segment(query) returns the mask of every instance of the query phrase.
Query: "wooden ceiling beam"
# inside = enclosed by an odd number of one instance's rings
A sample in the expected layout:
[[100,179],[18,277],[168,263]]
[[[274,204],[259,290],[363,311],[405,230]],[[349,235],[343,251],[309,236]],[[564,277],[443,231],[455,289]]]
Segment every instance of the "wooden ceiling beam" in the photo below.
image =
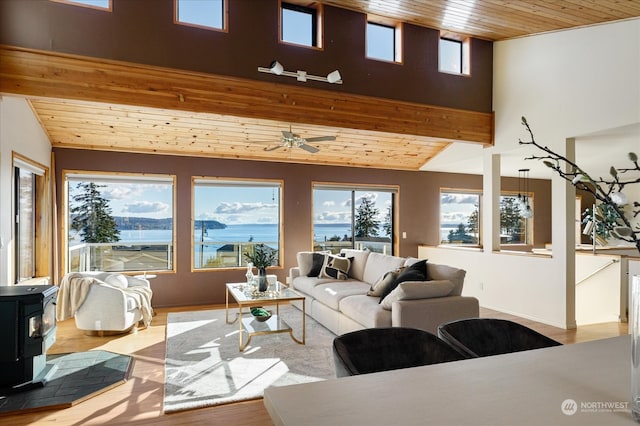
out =
[[39,99],[68,99],[227,115],[239,117],[255,118],[419,136],[492,145],[493,141],[493,114],[453,109],[326,90],[164,68],[6,46],[0,46],[0,93],[17,95]]

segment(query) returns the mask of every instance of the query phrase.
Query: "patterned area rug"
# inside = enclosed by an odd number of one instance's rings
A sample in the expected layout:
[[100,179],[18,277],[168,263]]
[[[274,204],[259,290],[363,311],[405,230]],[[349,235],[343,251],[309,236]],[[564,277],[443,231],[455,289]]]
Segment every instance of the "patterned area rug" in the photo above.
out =
[[[306,317],[306,344],[302,345],[293,341],[288,333],[255,335],[243,352],[239,352],[239,325],[237,321],[232,324],[225,324],[225,309],[218,310],[196,311],[169,314],[167,324],[164,409],[166,413],[258,398],[263,396],[264,389],[270,386],[281,386],[335,378],[332,350],[332,342],[335,335],[312,319]],[[290,306],[284,306],[280,308],[281,317],[293,328],[295,338],[301,338],[302,312]],[[236,308],[230,311],[230,318],[235,316]],[[246,332],[242,340],[247,341]],[[251,316],[245,311],[245,318]]]

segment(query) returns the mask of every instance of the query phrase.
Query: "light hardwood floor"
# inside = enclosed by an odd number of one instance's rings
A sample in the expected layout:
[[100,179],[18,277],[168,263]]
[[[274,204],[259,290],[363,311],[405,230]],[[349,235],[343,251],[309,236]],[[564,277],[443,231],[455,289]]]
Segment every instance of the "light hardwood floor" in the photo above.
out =
[[[57,341],[51,348],[50,353],[62,353],[100,349],[135,356],[135,364],[130,379],[124,384],[66,409],[25,413],[0,417],[0,422],[3,426],[44,425],[88,425],[153,424],[158,426],[167,425],[256,425],[267,426],[273,424],[270,419],[261,399],[209,408],[166,414],[162,413],[165,348],[165,329],[168,312],[224,308],[220,306],[190,307],[157,309],[152,325],[148,329],[121,336],[101,337],[86,336],[75,328],[74,320],[69,320],[58,323]],[[481,316],[510,319],[519,322],[563,343],[574,343],[627,334],[627,324],[610,323],[581,327],[576,330],[565,330],[481,308]]]

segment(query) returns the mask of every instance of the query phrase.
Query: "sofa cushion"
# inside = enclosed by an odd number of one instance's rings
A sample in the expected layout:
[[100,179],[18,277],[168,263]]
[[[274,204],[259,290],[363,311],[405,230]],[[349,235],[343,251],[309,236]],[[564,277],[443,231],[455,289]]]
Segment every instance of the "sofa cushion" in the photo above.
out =
[[448,296],[451,292],[454,286],[452,282],[448,280],[434,280],[432,281],[406,281],[401,283],[383,299],[379,302],[383,309],[391,310],[393,301],[403,300],[426,299]]
[[324,264],[322,268],[320,276],[322,277],[331,278],[339,280],[345,280],[349,278],[349,272],[351,265],[351,258],[343,257],[339,256],[327,255],[324,260]]
[[368,296],[380,297],[384,293],[385,293],[388,287],[393,285],[397,278],[400,273],[400,270],[395,270],[393,271],[389,271],[375,283],[367,293]]
[[363,280],[371,285],[375,283],[389,271],[395,270],[403,266],[405,259],[398,257],[386,255],[379,253],[373,252],[368,255],[365,269],[363,275]]
[[298,252],[296,256],[299,269],[300,269],[300,275],[312,277],[316,277],[319,276],[325,259],[325,253],[317,252]]
[[310,295],[319,302],[334,310],[338,310],[340,300],[347,296],[358,295],[364,295],[368,289],[369,285],[360,281],[350,280],[344,281],[336,281],[315,286]]
[[450,280],[454,285],[450,295],[453,296],[460,296],[462,292],[466,271],[462,269],[460,269],[446,265],[429,263],[427,265],[427,273],[430,280]]
[[300,277],[295,278],[292,284],[293,289],[300,292],[310,295],[312,294],[314,288],[318,285],[332,282],[336,282],[334,279],[313,277],[300,276]]
[[403,269],[393,283],[385,288],[380,297],[381,297],[380,302],[392,291],[401,283],[407,281],[427,281],[428,279],[426,265],[427,261],[428,260],[424,259],[413,264]]
[[366,264],[368,257],[371,252],[367,250],[342,249],[340,253],[349,258],[353,259],[351,263],[351,269],[349,275],[357,280],[362,281],[366,281],[363,277]]
[[362,294],[360,295],[355,295],[342,298],[339,305],[341,313],[367,328],[382,327],[390,327],[392,324],[392,312],[388,310],[383,309],[379,303],[377,298],[371,297]]

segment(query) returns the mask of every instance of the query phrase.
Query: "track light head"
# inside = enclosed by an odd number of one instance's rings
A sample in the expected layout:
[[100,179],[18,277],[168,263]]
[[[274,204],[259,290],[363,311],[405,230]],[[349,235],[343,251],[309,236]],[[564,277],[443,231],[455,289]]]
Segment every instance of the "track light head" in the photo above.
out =
[[327,81],[332,84],[337,82],[341,80],[341,75],[339,71],[337,70],[335,70],[333,71],[327,75]]
[[283,73],[284,69],[282,65],[276,60],[275,60],[270,64],[269,68],[270,72],[276,75],[280,75]]

